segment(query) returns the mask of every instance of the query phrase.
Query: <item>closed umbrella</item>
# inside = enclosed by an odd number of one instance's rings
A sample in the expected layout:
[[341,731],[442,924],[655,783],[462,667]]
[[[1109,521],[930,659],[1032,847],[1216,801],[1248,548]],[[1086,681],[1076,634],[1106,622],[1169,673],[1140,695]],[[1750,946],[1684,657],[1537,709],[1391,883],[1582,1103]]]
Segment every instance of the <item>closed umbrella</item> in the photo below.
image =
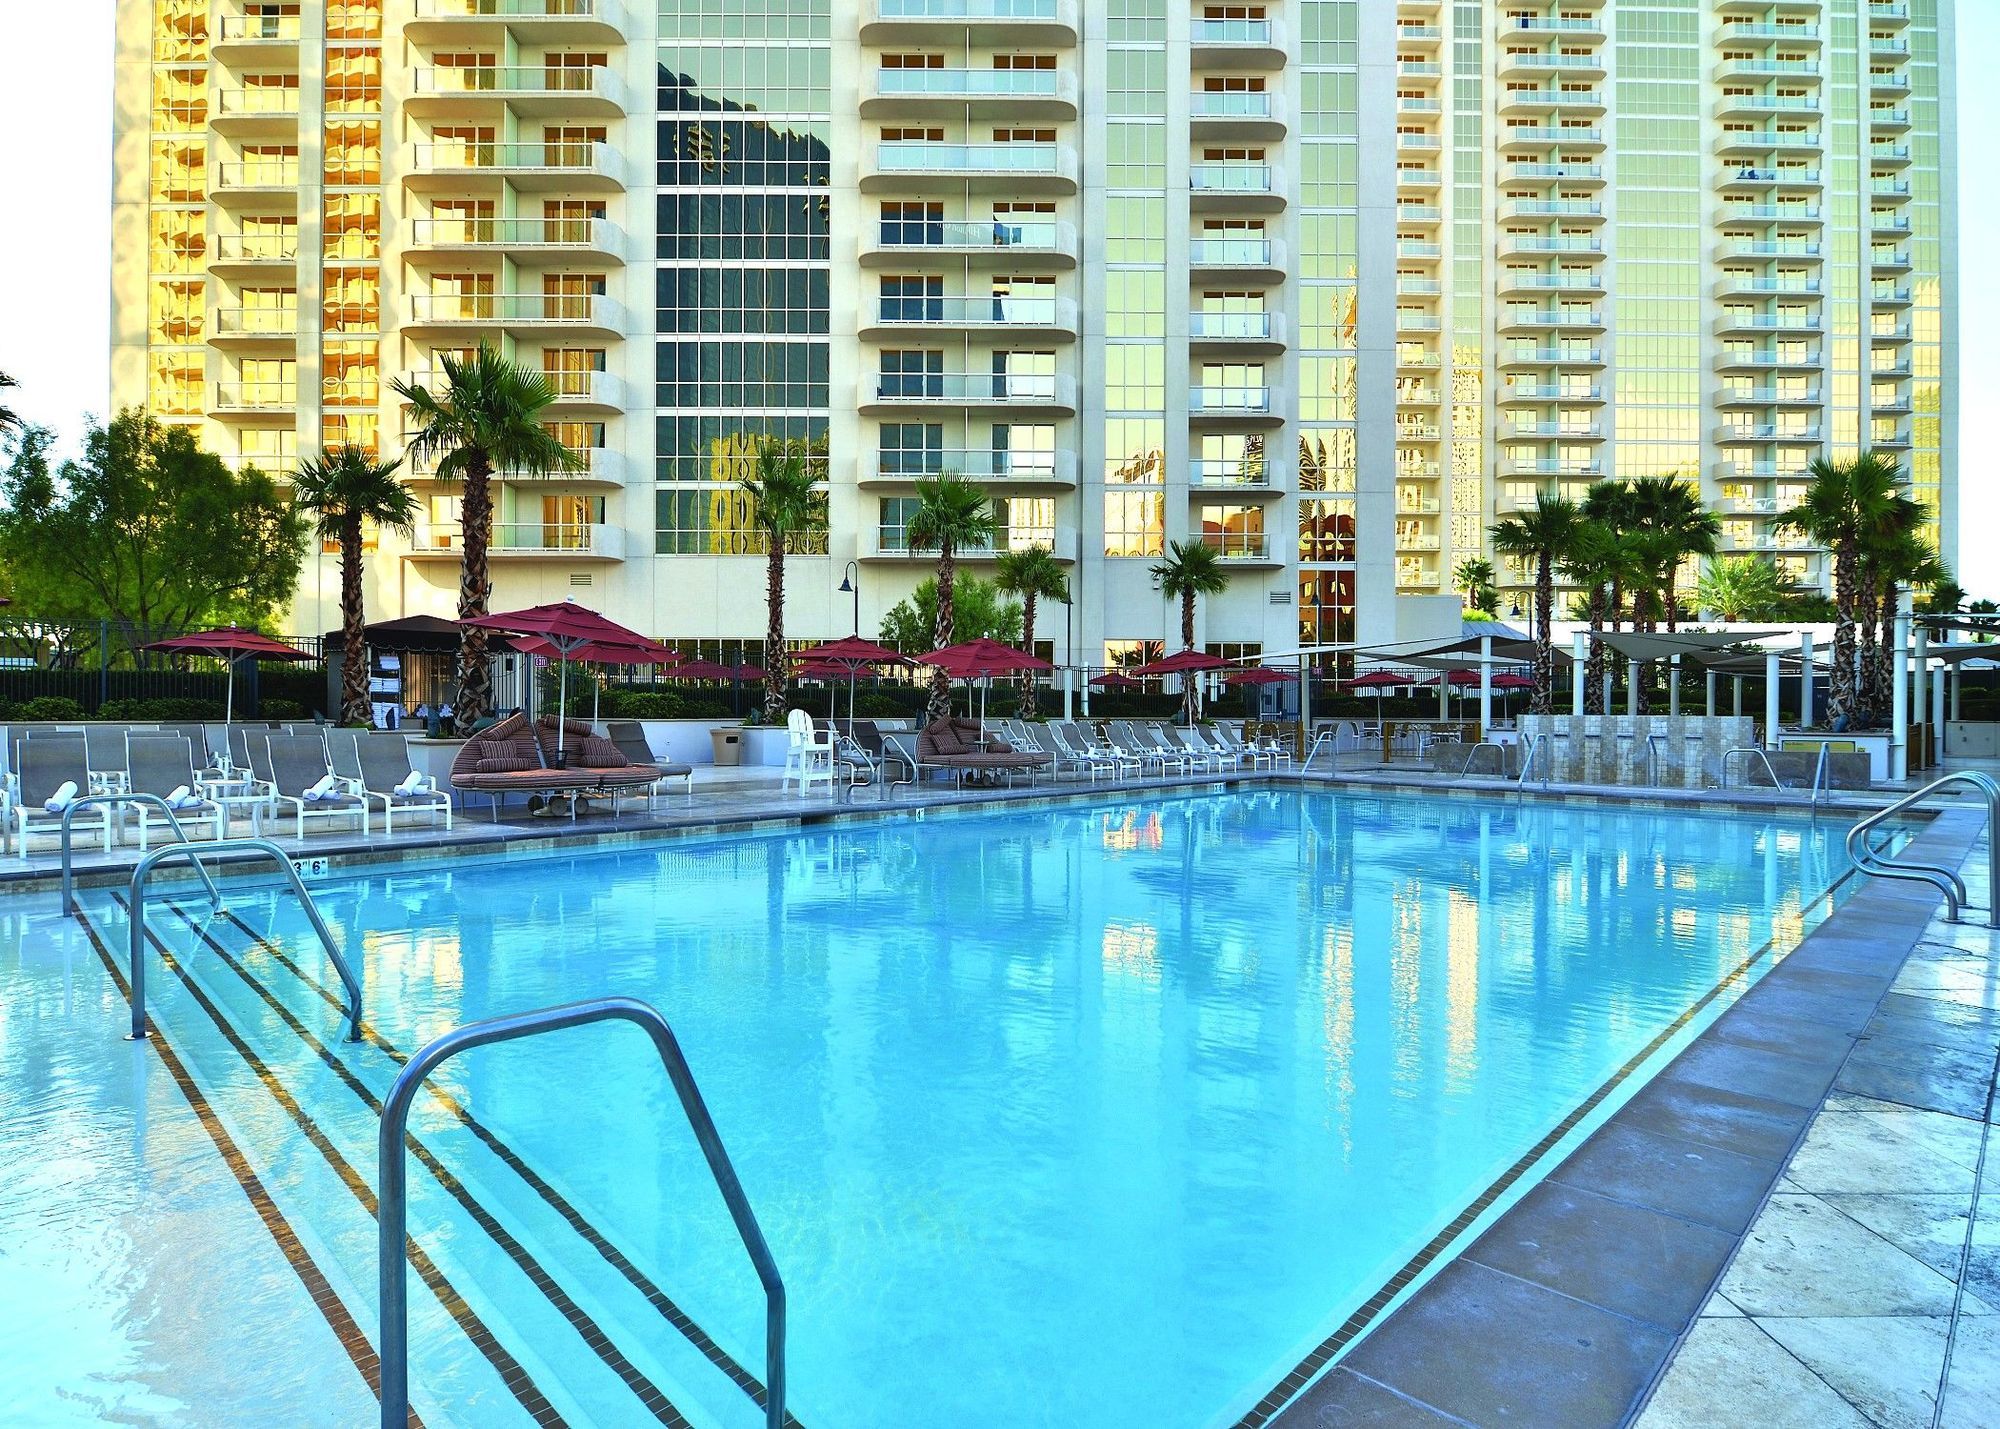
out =
[[230,726],[233,722],[233,682],[236,661],[248,656],[271,660],[305,661],[314,658],[291,646],[253,630],[229,625],[147,644],[144,649],[168,653],[212,655],[226,660],[225,749],[220,753],[227,759],[230,746]]

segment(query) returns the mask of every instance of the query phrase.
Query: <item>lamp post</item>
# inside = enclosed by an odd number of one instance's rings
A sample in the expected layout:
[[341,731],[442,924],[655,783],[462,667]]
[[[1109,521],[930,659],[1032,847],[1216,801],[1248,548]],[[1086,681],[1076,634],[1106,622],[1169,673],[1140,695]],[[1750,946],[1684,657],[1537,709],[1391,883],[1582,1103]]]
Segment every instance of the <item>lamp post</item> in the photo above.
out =
[[858,562],[850,560],[846,566],[842,581],[837,589],[841,593],[850,593],[853,598],[853,634],[858,637],[859,631],[859,605]]

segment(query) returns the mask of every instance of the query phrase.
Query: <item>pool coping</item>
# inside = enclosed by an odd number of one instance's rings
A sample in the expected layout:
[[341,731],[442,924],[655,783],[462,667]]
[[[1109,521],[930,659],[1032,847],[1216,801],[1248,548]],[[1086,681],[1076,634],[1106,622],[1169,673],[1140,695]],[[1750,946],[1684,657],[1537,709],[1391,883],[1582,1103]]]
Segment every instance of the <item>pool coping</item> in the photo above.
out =
[[[1609,1426],[1636,1418],[1763,1207],[1880,1003],[1924,933],[1941,900],[1927,884],[1864,878],[1825,920],[1475,1240],[1441,1262],[1432,1279],[1308,1370],[1304,1363],[1272,1393],[1284,1399],[1270,1414],[1242,1420],[1293,1429],[1358,1423],[1441,1426],[1511,1421]],[[1970,854],[1986,821],[1981,811],[1947,807],[1918,833],[1913,849],[1954,868]]]

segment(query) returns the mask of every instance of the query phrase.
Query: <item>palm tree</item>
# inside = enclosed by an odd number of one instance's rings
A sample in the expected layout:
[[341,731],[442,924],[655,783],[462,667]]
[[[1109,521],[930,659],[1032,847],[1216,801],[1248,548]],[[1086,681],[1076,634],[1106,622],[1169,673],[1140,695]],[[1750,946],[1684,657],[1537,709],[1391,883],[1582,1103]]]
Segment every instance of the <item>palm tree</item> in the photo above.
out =
[[1453,575],[1455,585],[1465,595],[1467,608],[1480,611],[1490,616],[1497,613],[1498,594],[1495,582],[1495,571],[1491,562],[1481,557],[1468,557],[1455,567]]
[[[941,649],[953,643],[953,600],[957,554],[962,548],[986,546],[993,538],[998,526],[991,506],[981,489],[958,473],[947,469],[935,477],[919,477],[916,481],[916,506],[906,525],[906,541],[912,551],[934,550],[938,552],[936,618],[932,649]],[[933,720],[948,717],[950,709],[950,678],[943,669],[933,666],[926,715]]]
[[1495,551],[1536,561],[1535,606],[1537,628],[1533,670],[1534,688],[1530,711],[1542,714],[1550,713],[1554,674],[1552,628],[1555,564],[1569,552],[1584,518],[1578,504],[1563,497],[1541,493],[1533,510],[1506,517],[1489,529]]
[[[6,405],[0,405],[0,435],[21,429],[23,422],[19,415]],[[17,381],[10,375],[0,371],[0,391],[17,387]]]
[[1968,592],[1948,575],[1943,579],[1932,583],[1924,601],[1924,611],[1931,614],[1953,614],[1964,610]]
[[1679,613],[1678,577],[1681,565],[1690,557],[1713,557],[1722,528],[1718,516],[1702,507],[1697,489],[1677,477],[1665,476],[1636,479],[1629,488],[1640,528],[1658,538],[1651,551],[1656,560],[1655,576],[1669,632],[1677,628]]
[[[1226,589],[1229,578],[1217,547],[1198,537],[1190,540],[1169,542],[1167,558],[1151,567],[1151,573],[1164,596],[1180,600],[1182,649],[1192,649],[1195,636],[1196,601],[1199,596],[1218,595]],[[1190,675],[1183,675],[1184,716],[1189,726],[1197,721],[1200,713],[1198,681]]]
[[1580,677],[1585,681],[1585,713],[1604,714],[1603,682],[1605,655],[1601,639],[1609,607],[1609,592],[1613,583],[1623,578],[1627,561],[1616,531],[1605,523],[1586,518],[1580,521],[1566,550],[1559,556],[1558,567],[1565,580],[1584,589],[1584,611],[1590,630],[1588,662]]
[[1754,557],[1709,559],[1696,588],[1698,606],[1725,622],[1734,623],[1768,619],[1782,606],[1790,592],[1790,585],[1774,563]]
[[[554,389],[543,375],[508,360],[486,343],[470,358],[439,355],[444,379],[437,391],[401,378],[391,382],[415,427],[407,452],[419,466],[429,462],[437,478],[461,484],[461,576],[458,609],[459,619],[488,614],[491,591],[490,556],[494,510],[491,481],[496,471],[524,477],[545,477],[582,468],[583,461],[542,424],[542,415],[555,398]],[[458,732],[466,734],[489,713],[492,702],[486,631],[470,627],[461,633],[455,713]]]
[[319,537],[339,543],[342,652],[340,723],[368,724],[372,714],[365,655],[362,549],[365,523],[408,536],[413,531],[419,506],[408,486],[396,476],[401,461],[376,461],[369,452],[351,445],[342,445],[300,464],[292,475],[295,502],[316,518]]
[[1913,500],[1889,518],[1901,526],[1893,536],[1872,543],[1864,562],[1864,602],[1872,596],[1872,617],[1864,618],[1861,648],[1861,675],[1865,707],[1878,713],[1890,702],[1895,681],[1894,628],[1902,588],[1948,581],[1951,575],[1935,547],[1920,534],[1927,513]]
[[1857,678],[1857,627],[1862,593],[1862,546],[1892,513],[1904,480],[1895,461],[1872,451],[1843,463],[1824,457],[1815,459],[1808,468],[1809,480],[1801,502],[1780,516],[1780,524],[1801,532],[1833,554],[1835,621],[1832,666],[1829,682],[1828,717],[1836,728],[1843,729],[1858,723],[1862,709]]
[[[1634,529],[1638,520],[1637,508],[1629,482],[1617,479],[1595,481],[1586,491],[1580,513],[1586,520],[1603,528],[1617,541]],[[1635,564],[1620,544],[1621,559],[1607,563],[1607,578],[1605,619],[1607,628],[1615,634],[1622,620],[1624,591],[1636,575]]]
[[[1001,553],[997,563],[996,585],[1000,591],[1020,597],[1022,604],[1022,649],[1032,655],[1038,601],[1045,598],[1069,605],[1071,597],[1067,576],[1048,546],[1033,545],[1023,549]],[[1021,678],[1020,717],[1026,721],[1038,718],[1035,673],[1023,670]]]
[[816,489],[803,444],[766,437],[758,441],[749,473],[738,484],[754,501],[754,522],[763,532],[767,547],[767,618],[763,718],[767,725],[778,725],[785,717],[786,670],[784,616],[785,563],[790,536],[810,529],[823,518],[824,498]]

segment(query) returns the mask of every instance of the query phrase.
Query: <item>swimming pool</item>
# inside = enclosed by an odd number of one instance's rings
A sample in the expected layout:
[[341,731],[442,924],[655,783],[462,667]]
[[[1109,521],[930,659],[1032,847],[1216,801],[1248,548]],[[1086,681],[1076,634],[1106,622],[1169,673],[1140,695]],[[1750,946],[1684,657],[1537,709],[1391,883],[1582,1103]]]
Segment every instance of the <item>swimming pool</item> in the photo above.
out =
[[[1837,825],[1626,807],[1285,790],[1063,804],[678,840],[550,857],[452,861],[327,880],[315,896],[364,963],[374,1043],[346,1046],[304,920],[275,900],[245,892],[218,921],[194,902],[156,919],[169,971],[150,979],[156,1025],[305,1257],[362,1341],[374,1338],[373,1110],[407,1052],[463,1021],[612,991],[651,1000],[672,1020],[787,1280],[792,1410],[806,1426],[1219,1424],[1232,1422],[1416,1252],[1766,941],[1798,937],[1805,906],[1842,871]],[[597,1027],[475,1053],[447,1066],[413,1117],[411,1323],[413,1399],[427,1423],[760,1421],[741,1385],[763,1372],[761,1292],[649,1049],[635,1031]],[[124,918],[110,893],[84,899],[94,936],[122,951]],[[62,974],[100,997],[110,978],[79,943]],[[114,1378],[130,1346],[109,1345],[60,1373]],[[0,1253],[21,1219],[0,1214]]]

